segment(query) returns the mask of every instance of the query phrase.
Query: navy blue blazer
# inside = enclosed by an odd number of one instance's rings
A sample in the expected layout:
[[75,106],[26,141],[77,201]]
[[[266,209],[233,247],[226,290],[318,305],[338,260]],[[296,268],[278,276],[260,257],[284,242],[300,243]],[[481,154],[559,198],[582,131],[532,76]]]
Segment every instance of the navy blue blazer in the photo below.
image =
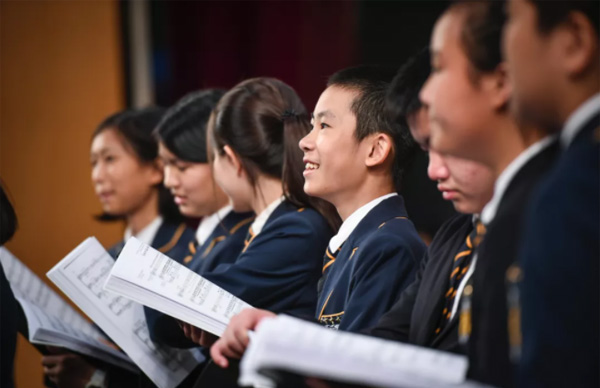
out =
[[408,219],[402,196],[394,196],[383,201],[370,211],[360,222],[341,247],[333,263],[327,270],[315,315],[321,324],[347,331],[358,331],[373,326],[398,298],[401,292],[414,281],[420,260],[426,251],[426,247],[418,235],[413,223]]
[[542,150],[523,165],[510,182],[498,206],[496,215],[487,227],[487,231],[483,240],[477,249],[478,260],[471,280],[473,289],[471,301],[471,331],[467,346],[467,352],[469,359],[469,378],[499,387],[514,387],[514,369],[509,357],[508,311],[506,279],[507,270],[516,262],[519,244],[522,240],[524,220],[528,202],[537,187],[556,159],[558,144],[554,142]]
[[[201,246],[190,241],[190,250],[187,256],[183,258],[183,264],[195,272],[202,275],[214,269],[218,264],[231,263],[235,261],[244,247],[244,241],[251,223],[254,219],[254,213],[238,213],[231,211],[219,223]],[[172,347],[186,348],[198,346],[186,338],[175,319],[147,307],[144,307],[150,334],[152,340]]]
[[317,283],[321,273],[322,255],[332,235],[332,231],[325,218],[313,209],[297,207],[288,201],[283,201],[273,212],[267,220],[259,234],[251,238],[249,243],[234,263],[218,265],[214,271],[202,274],[205,278],[221,287],[255,307],[279,313],[283,312],[298,315],[310,315],[314,313],[317,296]]
[[[176,224],[163,221],[160,226],[152,242],[151,246],[173,259],[182,262],[183,258],[187,255],[189,248],[189,243],[195,239],[195,234],[193,230],[187,227],[185,223]],[[108,253],[114,258],[116,259],[125,245],[126,241],[121,241],[108,249]]]
[[600,387],[599,327],[600,285],[600,117],[597,111],[595,116],[586,123],[567,149],[563,151],[554,167],[540,185],[530,205],[524,238],[519,257],[523,275],[520,291],[521,300],[522,348],[520,369],[518,373],[518,386],[527,388],[546,387]]
[[214,229],[203,245],[194,247],[194,252],[193,256],[184,258],[184,264],[198,274],[203,274],[214,270],[218,265],[231,263],[235,262],[244,247],[244,242],[250,226],[254,219],[254,213],[250,212],[242,213],[238,213],[231,211],[223,219]]
[[421,263],[419,271],[414,282],[404,290],[392,308],[383,315],[375,327],[364,331],[366,334],[383,338],[456,353],[464,353],[465,349],[458,344],[458,317],[454,317],[438,335],[434,332],[438,328],[445,302],[445,294],[448,290],[450,274],[455,256],[462,248],[466,238],[473,229],[472,215],[464,215],[460,214],[444,223],[436,234]]

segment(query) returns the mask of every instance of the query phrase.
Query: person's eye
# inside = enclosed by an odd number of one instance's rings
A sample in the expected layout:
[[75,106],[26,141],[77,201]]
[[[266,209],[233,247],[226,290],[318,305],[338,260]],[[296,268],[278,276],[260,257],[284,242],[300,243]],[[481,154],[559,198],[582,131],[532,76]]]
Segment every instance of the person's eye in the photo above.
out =
[[330,127],[331,126],[326,123],[322,122],[321,124],[320,122],[320,127],[321,129],[330,128]]
[[89,161],[91,162],[90,163],[91,167],[95,167],[97,164],[97,159],[93,159]]
[[104,159],[105,162],[108,163],[114,162],[116,159],[115,157],[111,155],[107,155]]
[[188,168],[189,166],[188,165],[178,164],[174,167],[176,167],[178,171],[183,172],[185,172]]

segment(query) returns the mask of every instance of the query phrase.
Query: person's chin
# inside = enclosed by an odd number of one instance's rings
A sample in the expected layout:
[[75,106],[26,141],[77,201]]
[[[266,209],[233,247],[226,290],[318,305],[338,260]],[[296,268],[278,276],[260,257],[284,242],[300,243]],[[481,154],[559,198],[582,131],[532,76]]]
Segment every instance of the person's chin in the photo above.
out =
[[465,214],[473,214],[474,212],[473,208],[467,204],[461,201],[457,200],[456,200],[454,201],[453,202],[454,208],[458,213]]
[[319,191],[315,184],[312,184],[308,182],[307,181],[304,185],[304,192],[308,195],[314,197],[319,197]]
[[198,211],[194,211],[187,206],[183,205],[184,206],[178,206],[179,211],[184,217],[193,218],[198,218]]

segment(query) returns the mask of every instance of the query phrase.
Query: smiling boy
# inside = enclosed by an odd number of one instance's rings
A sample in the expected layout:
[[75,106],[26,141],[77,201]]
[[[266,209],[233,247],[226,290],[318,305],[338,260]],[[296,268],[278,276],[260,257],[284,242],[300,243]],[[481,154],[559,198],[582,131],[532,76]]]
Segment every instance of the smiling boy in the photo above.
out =
[[[407,127],[391,125],[384,112],[386,92],[393,75],[371,67],[359,67],[340,71],[331,77],[315,108],[312,131],[299,144],[304,153],[305,169],[305,192],[333,203],[344,222],[337,233],[330,241],[324,259],[323,274],[315,317],[322,324],[335,329],[358,331],[374,325],[382,314],[389,309],[401,293],[414,279],[416,270],[425,248],[406,212],[402,197],[396,192],[400,186],[402,173],[414,145]],[[248,343],[247,331],[254,328],[261,319],[274,314],[266,310],[246,310],[233,318],[227,330],[211,349],[214,361],[222,367],[228,367],[227,357],[240,357]]]

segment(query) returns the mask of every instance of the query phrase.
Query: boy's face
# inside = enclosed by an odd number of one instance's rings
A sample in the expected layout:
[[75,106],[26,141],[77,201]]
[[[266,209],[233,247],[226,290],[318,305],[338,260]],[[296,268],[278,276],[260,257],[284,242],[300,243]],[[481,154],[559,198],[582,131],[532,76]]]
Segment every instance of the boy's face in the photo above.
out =
[[553,117],[556,113],[554,99],[561,94],[555,90],[554,85],[561,78],[559,52],[556,42],[556,33],[550,32],[547,36],[543,36],[538,30],[537,26],[538,22],[536,9],[533,4],[525,0],[511,0],[507,6],[508,14],[508,20],[504,28],[503,47],[508,69],[513,87],[513,94],[511,104],[512,111],[520,121],[539,125],[546,128],[552,128],[558,119]]
[[358,92],[333,85],[327,88],[321,95],[316,105],[313,115],[311,132],[298,143],[304,154],[305,169],[303,173],[305,180],[304,189],[307,194],[324,199],[338,206],[340,202],[352,197],[364,181],[367,168],[361,156],[365,154],[366,142],[359,142],[355,135],[357,122],[355,114],[351,110],[351,106]]
[[430,133],[429,121],[425,107],[421,109],[408,120],[412,136],[421,147],[429,153],[428,177],[438,183],[438,189],[442,194],[443,198],[452,202],[456,211],[466,214],[480,213],[487,202],[491,199],[493,192],[494,178],[491,170],[483,164],[469,160],[454,157],[438,153],[428,148]]

